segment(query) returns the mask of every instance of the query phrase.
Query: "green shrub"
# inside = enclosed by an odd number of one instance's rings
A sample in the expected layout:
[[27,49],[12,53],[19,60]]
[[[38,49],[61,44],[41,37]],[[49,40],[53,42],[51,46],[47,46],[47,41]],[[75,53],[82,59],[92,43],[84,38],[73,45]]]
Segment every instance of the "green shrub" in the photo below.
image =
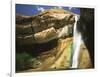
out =
[[19,71],[28,69],[32,68],[36,68],[38,64],[38,60],[35,58],[34,58],[27,53],[25,52],[23,53],[17,53],[16,56],[16,71]]

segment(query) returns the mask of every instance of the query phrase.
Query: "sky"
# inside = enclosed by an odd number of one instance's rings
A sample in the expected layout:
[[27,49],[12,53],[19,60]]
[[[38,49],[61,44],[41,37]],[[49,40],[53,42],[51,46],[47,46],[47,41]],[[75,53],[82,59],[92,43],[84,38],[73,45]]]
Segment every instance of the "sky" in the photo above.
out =
[[74,13],[79,14],[80,14],[80,9],[78,8],[72,7],[58,6],[53,6],[41,5],[37,5],[23,4],[16,4],[16,14],[24,15],[29,16],[31,16],[35,14],[39,14],[38,13],[43,11],[47,9],[60,8],[61,9],[68,10]]

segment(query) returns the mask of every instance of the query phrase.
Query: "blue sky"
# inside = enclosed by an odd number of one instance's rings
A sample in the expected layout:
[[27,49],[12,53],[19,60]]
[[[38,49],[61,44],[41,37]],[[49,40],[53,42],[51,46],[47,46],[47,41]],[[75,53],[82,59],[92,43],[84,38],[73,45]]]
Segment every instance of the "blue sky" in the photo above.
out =
[[21,4],[16,4],[16,13],[22,15],[31,16],[35,14],[39,14],[38,13],[47,9],[60,8],[67,10],[68,10],[77,14],[80,14],[80,9],[79,8],[71,7],[57,6],[51,6],[39,5],[35,5]]

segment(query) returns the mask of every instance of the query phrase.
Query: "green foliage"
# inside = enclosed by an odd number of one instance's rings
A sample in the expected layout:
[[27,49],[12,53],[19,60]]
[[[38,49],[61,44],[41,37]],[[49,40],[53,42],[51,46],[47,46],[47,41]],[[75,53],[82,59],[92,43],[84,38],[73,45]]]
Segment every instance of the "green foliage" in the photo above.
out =
[[37,68],[39,64],[40,65],[41,64],[36,58],[32,58],[34,59],[31,59],[32,63],[32,68]]
[[37,64],[38,66],[38,60],[35,58],[34,58],[27,53],[23,52],[25,53],[17,53],[16,56],[16,71],[27,70],[25,69],[35,68],[36,66]]

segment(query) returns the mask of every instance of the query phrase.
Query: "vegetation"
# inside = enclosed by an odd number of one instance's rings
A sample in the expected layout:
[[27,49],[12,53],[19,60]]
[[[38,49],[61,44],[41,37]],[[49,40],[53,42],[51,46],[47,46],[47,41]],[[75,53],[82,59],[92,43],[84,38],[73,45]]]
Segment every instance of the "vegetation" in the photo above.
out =
[[36,68],[39,63],[37,59],[35,58],[34,58],[27,53],[25,52],[21,53],[17,53],[16,56],[16,71],[20,71],[29,69],[30,68]]

